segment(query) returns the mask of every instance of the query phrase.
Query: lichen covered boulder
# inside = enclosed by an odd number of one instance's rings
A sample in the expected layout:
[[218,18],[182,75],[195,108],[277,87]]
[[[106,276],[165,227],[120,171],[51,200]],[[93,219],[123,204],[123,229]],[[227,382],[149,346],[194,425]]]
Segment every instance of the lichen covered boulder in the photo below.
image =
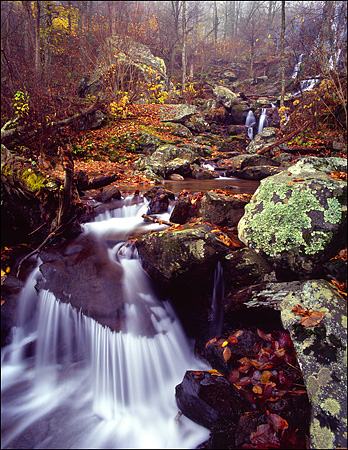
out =
[[346,198],[347,192],[347,183],[343,180],[334,178],[332,174],[339,168],[347,170],[347,161],[339,158],[320,158],[306,158],[295,165],[279,174],[264,179],[245,208],[245,213],[238,225],[239,239],[270,262],[281,276],[294,275],[304,277],[319,271],[321,264],[329,259],[339,250],[346,246],[347,208]]
[[[323,280],[310,280],[301,283],[297,282],[289,283],[288,292],[280,304],[282,324],[290,333],[304,379],[312,409],[310,432],[310,449],[347,447],[347,370],[346,347],[347,325],[347,305],[346,301],[331,284]],[[313,312],[321,312],[325,315],[318,324],[311,326],[301,324],[303,317],[294,313],[299,304],[304,311],[308,310],[313,313],[313,321],[316,317]]]

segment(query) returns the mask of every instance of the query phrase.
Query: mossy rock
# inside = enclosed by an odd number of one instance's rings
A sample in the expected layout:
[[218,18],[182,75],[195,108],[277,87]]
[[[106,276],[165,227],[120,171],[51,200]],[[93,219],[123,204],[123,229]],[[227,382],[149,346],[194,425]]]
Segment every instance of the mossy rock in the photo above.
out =
[[[270,261],[280,274],[288,272],[303,276],[307,276],[319,270],[322,263],[335,255],[337,251],[346,245],[347,210],[347,185],[345,181],[336,180],[323,171],[315,169],[315,164],[320,167],[324,163],[317,158],[306,163],[300,162],[279,174],[264,179],[254,194],[250,202],[245,208],[245,213],[238,225],[239,238],[249,247]],[[341,162],[334,158],[326,158],[331,160],[331,167],[337,167]],[[327,171],[330,171],[330,161],[326,161]]]

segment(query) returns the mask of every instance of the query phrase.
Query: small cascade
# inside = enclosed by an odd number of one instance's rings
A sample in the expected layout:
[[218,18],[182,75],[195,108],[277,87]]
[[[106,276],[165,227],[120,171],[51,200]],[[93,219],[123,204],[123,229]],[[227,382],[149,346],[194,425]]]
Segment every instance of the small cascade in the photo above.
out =
[[267,118],[267,110],[266,108],[262,108],[260,117],[258,126],[258,130],[257,134],[259,135],[261,134],[264,127],[267,127],[268,123]]
[[253,127],[256,123],[256,119],[254,114],[252,110],[249,110],[246,119],[245,126],[248,127],[248,136],[252,141],[253,139]]
[[[157,298],[150,279],[143,270],[135,248],[120,242],[112,248],[106,249],[110,258],[123,269],[123,288],[125,331],[115,332],[84,315],[69,304],[62,302],[47,290],[35,291],[35,284],[40,274],[38,267],[33,271],[23,290],[20,302],[18,326],[15,330],[13,344],[2,349],[2,448],[194,448],[208,438],[209,431],[184,417],[180,418],[180,423],[175,420],[178,410],[175,400],[175,386],[181,382],[186,370],[207,370],[205,363],[196,359],[174,310],[168,301],[162,301]],[[119,216],[104,221],[113,223],[108,226],[101,220],[86,225],[87,231],[98,240],[106,240],[112,226],[119,236],[126,235],[122,212]],[[133,230],[143,207],[138,205],[132,216],[127,217],[129,227]],[[140,328],[146,323],[153,331],[147,336],[140,332]],[[32,346],[31,357],[25,354],[28,343]],[[217,292],[214,297],[222,297]]]
[[301,64],[303,59],[304,54],[302,54],[304,53],[300,54],[298,61],[295,65],[293,73],[291,77],[291,78],[295,79],[297,76],[300,69]]
[[217,336],[222,333],[223,321],[223,312],[221,302],[224,297],[224,287],[223,268],[219,260],[217,264],[214,275],[214,284],[213,289],[212,304],[210,320],[211,321],[210,332],[210,336]]

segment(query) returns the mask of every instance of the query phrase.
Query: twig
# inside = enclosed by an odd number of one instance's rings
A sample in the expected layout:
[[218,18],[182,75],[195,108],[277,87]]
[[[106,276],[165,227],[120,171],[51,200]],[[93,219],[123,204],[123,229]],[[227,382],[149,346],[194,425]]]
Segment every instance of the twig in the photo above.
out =
[[164,225],[173,226],[178,225],[178,224],[171,222],[160,219],[153,218],[144,214],[141,216],[147,221],[155,223],[164,224]]

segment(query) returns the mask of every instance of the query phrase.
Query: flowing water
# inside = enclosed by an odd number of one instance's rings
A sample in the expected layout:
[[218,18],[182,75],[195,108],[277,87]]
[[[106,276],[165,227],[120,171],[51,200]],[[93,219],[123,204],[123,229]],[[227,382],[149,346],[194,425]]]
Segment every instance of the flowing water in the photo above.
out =
[[[178,318],[169,301],[162,301],[157,298],[152,282],[142,269],[135,248],[123,244],[134,230],[145,232],[166,227],[156,224],[144,224],[141,214],[146,213],[148,202],[144,199],[138,201],[128,198],[121,202],[122,206],[99,215],[95,220],[84,225],[84,234],[100,243],[103,242],[110,262],[123,270],[123,294],[126,314],[124,331],[114,332],[73,308],[70,304],[62,302],[47,290],[36,290],[35,285],[42,276],[39,269],[40,261],[27,280],[18,300],[18,322],[13,331],[12,343],[1,350],[2,432],[2,448],[194,448],[208,438],[209,431],[183,416],[177,419],[178,410],[175,399],[175,386],[182,381],[186,370],[205,370],[210,369],[193,355],[193,342],[188,341]],[[221,268],[217,267],[212,316],[218,323],[222,320],[217,305],[221,297]],[[144,304],[156,333],[151,338],[140,334],[136,324],[141,323]],[[258,183],[231,179],[226,181],[236,185],[236,190],[254,192]],[[111,232],[114,244],[106,244]],[[168,220],[170,211],[160,217]],[[218,178],[214,187],[220,187]]]
[[248,136],[252,141],[253,139],[253,127],[256,123],[256,119],[254,114],[252,110],[249,110],[246,119],[245,126],[248,127]]
[[262,131],[265,126],[266,128],[268,124],[267,117],[266,112],[267,114],[267,110],[266,108],[262,108],[261,113],[259,120],[257,135],[261,134]]

